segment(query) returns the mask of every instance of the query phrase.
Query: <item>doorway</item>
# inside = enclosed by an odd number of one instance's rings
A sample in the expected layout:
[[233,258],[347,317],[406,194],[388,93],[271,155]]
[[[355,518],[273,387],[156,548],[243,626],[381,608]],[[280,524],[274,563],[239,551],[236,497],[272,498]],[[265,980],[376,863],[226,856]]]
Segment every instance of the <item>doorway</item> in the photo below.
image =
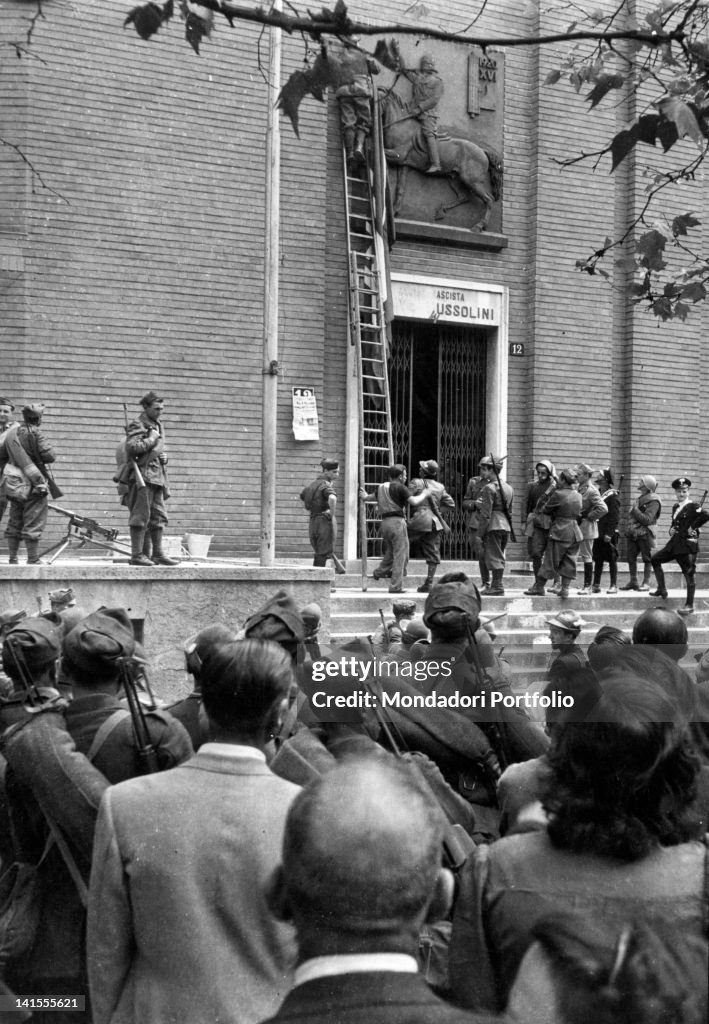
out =
[[439,478],[456,502],[456,509],[445,517],[452,531],[442,538],[441,556],[447,560],[468,560],[470,556],[465,515],[462,506],[467,482],[485,451],[486,426],[487,344],[492,331],[455,324],[396,320],[392,323],[392,344],[388,364],[390,387],[392,430],[395,461],[407,466],[409,478],[417,476],[420,460],[435,459],[440,467]]

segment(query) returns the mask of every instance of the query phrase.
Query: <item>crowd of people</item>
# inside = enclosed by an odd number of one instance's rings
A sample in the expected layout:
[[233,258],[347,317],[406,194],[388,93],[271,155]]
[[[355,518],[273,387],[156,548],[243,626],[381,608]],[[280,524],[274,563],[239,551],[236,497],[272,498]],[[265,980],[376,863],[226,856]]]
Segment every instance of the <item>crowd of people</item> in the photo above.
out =
[[[568,608],[555,615],[555,653],[544,692],[549,695],[545,724],[532,720],[518,701],[481,609],[484,599],[468,575],[454,571],[432,583],[419,616],[414,602],[401,597],[377,633],[338,648],[321,640],[319,606],[299,607],[281,590],[243,623],[207,623],[183,644],[189,695],[166,708],[151,694],[145,656],[123,608],[78,609],[66,591],[53,594],[54,611],[30,617],[10,608],[1,617],[3,679],[0,854],[4,874],[34,866],[31,890],[40,901],[0,900],[0,967],[4,998],[16,993],[36,1022],[257,1024],[264,1021],[424,1024],[499,1021],[553,1024],[706,1021],[707,1007],[709,759],[709,678],[700,658],[695,679],[679,665],[688,652],[686,621],[666,608],[651,608],[637,619],[631,635],[605,626],[586,650],[578,641],[584,622]],[[23,944],[8,923],[9,910],[28,915]],[[58,1010],[40,1002],[62,997],[74,1002]]]

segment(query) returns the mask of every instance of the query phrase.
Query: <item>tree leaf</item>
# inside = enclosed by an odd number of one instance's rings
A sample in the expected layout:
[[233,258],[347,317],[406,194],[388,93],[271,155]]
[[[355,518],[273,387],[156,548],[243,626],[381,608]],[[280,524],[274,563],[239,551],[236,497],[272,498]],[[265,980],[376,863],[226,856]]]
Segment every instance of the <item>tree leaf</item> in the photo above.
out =
[[556,68],[548,74],[545,79],[543,84],[544,86],[556,84],[562,76],[562,72]]
[[688,136],[698,143],[702,135],[697,118],[689,105],[677,96],[668,96],[660,100],[657,105],[661,115],[675,125],[678,138]]
[[199,55],[199,49],[202,39],[211,35],[214,21],[214,14],[210,9],[203,7],[198,3],[190,0],[182,0],[181,8],[185,24],[185,38],[192,47],[197,55]]
[[680,297],[682,301],[694,303],[704,300],[707,296],[707,291],[705,286],[700,282],[693,282],[681,289]]
[[674,218],[672,222],[672,233],[674,237],[683,236],[688,234],[688,229],[700,225],[700,221],[691,213],[687,213]]
[[615,74],[610,74],[602,73],[598,77],[592,91],[586,95],[585,99],[591,103],[591,109],[597,105],[610,90],[622,88],[625,80],[623,75],[619,73]]
[[150,2],[132,9],[124,20],[124,27],[133,24],[139,36],[145,40],[150,39],[158,30],[167,18],[164,17],[163,8],[157,3]]
[[283,87],[278,99],[277,105],[291,121],[295,133],[299,138],[299,106],[304,97],[309,94],[314,96],[318,101],[323,102],[326,89],[334,83],[334,79],[332,66],[326,55],[320,52],[311,68],[293,72]]
[[674,316],[682,321],[686,320],[687,316],[690,311],[690,307],[681,301],[677,301],[674,306]]
[[614,137],[611,143],[612,164],[611,171],[612,173],[631,151],[635,147],[637,140],[637,130],[635,125],[630,129],[623,130]]
[[657,129],[657,137],[661,144],[664,151],[666,152],[677,142],[679,138],[676,125],[671,121],[661,119]]

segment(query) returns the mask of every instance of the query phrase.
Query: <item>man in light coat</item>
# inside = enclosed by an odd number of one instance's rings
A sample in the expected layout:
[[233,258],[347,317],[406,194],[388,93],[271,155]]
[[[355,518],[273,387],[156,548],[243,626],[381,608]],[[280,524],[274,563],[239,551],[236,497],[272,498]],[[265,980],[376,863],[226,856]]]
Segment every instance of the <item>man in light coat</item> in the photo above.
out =
[[212,737],[191,760],[167,773],[131,780],[108,789],[102,801],[96,831],[88,913],[88,962],[94,1024],[165,1024],[183,1021],[195,1024],[255,1024],[274,1011],[289,988],[294,957],[293,931],[269,917],[263,890],[267,878],[278,863],[286,813],[299,788],[271,773],[263,751],[283,712],[292,678],[290,657],[275,644],[249,638],[216,647],[205,659],[202,674],[202,698]]

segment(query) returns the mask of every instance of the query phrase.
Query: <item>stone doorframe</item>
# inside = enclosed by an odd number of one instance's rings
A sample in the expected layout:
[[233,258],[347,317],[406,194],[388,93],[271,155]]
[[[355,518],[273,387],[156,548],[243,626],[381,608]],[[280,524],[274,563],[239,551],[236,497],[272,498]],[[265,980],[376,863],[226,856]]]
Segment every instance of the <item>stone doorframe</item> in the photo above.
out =
[[[431,277],[421,274],[392,273],[391,277],[394,318],[424,321],[433,320],[489,329],[487,343],[486,422],[486,451],[505,454],[507,449],[509,331],[509,290],[506,286],[455,279]],[[359,422],[358,386],[354,346],[347,345],[347,366],[344,506],[342,519],[344,559],[357,558],[357,518]]]

